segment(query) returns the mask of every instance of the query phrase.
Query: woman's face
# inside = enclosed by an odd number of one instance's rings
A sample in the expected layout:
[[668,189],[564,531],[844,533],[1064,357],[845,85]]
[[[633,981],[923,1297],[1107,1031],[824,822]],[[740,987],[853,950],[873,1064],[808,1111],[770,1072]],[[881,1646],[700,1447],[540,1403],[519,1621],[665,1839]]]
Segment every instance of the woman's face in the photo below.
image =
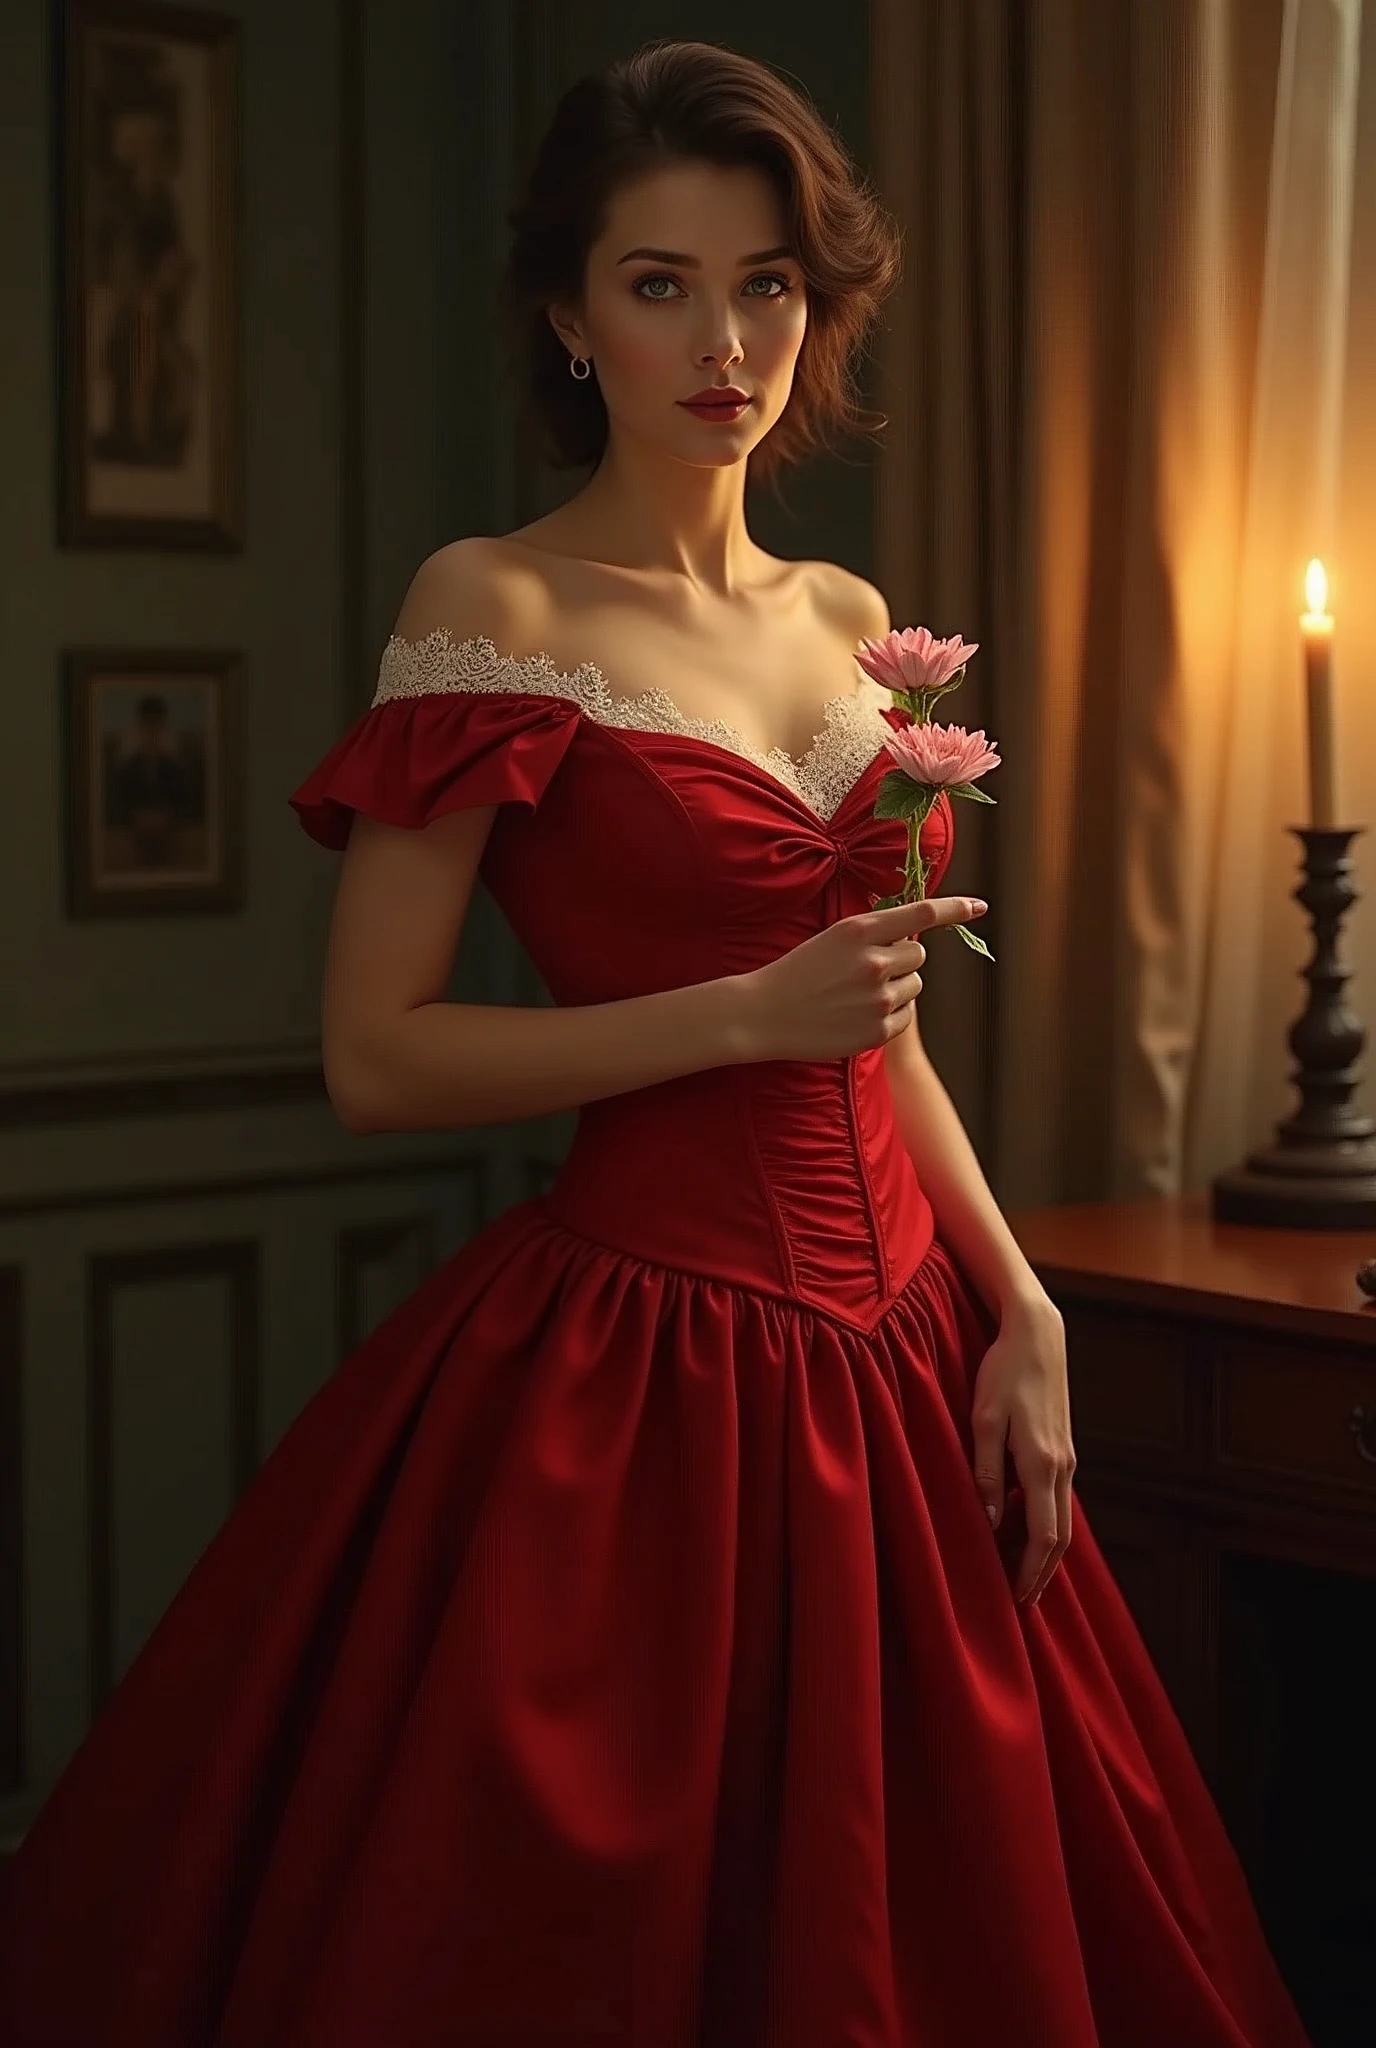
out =
[[[778,194],[765,172],[689,161],[664,167],[619,190],[610,202],[606,231],[589,251],[582,309],[549,314],[566,347],[591,361],[614,432],[630,435],[692,465],[722,466],[742,461],[778,420],[787,402],[806,325],[806,294],[799,262],[787,250],[788,234]],[[737,413],[696,414],[683,404],[707,387],[733,386],[750,401]]]

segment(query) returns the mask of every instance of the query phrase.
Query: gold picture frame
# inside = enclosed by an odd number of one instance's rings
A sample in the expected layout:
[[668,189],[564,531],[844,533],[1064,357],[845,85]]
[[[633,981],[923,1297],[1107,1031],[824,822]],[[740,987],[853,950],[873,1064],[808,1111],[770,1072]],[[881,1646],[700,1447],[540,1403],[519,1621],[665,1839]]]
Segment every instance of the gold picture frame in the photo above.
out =
[[72,649],[63,653],[67,786],[67,909],[72,918],[231,913],[243,908],[243,762],[240,713],[240,657],[225,651]]
[[55,49],[55,97],[58,113],[59,447],[58,540],[64,546],[234,551],[243,546],[240,315],[239,24],[231,17],[138,0],[61,0]]

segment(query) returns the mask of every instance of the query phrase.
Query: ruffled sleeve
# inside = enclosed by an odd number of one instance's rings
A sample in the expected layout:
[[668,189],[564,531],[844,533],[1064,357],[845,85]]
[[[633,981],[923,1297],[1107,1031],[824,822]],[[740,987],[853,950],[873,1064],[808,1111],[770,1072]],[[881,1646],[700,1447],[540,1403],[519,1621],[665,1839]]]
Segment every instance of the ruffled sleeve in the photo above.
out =
[[305,831],[320,844],[336,852],[346,845],[355,813],[404,828],[419,829],[456,810],[504,802],[521,803],[534,810],[573,740],[581,712],[576,700],[512,687],[510,664],[476,680],[461,671],[432,671],[428,687],[398,688],[394,641],[384,659],[383,678],[375,704],[334,746],[289,799]]

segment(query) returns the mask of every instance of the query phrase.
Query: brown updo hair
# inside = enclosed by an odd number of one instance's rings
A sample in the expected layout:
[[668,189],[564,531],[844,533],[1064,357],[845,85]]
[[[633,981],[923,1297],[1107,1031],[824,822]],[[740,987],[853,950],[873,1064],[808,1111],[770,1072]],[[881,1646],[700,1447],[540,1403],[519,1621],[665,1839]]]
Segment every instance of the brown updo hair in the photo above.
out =
[[536,155],[522,197],[506,216],[514,235],[501,282],[501,307],[514,341],[524,400],[557,469],[597,464],[608,442],[608,417],[595,374],[580,381],[570,375],[568,354],[547,317],[552,303],[577,304],[583,297],[588,252],[605,228],[609,199],[624,184],[660,166],[685,161],[760,168],[775,182],[806,287],[807,321],[789,400],[779,420],[749,457],[750,478],[766,477],[847,431],[884,425],[883,417],[862,411],[854,379],[854,366],[883,299],[898,277],[899,232],[812,101],[768,67],[728,48],[702,42],[658,39],[604,70],[581,78],[561,97]]

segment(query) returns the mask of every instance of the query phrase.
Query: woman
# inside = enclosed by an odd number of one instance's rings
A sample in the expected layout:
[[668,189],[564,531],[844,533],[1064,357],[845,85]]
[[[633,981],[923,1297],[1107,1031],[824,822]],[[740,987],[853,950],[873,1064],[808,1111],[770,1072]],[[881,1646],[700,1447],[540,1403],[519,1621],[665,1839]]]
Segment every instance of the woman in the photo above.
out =
[[[879,593],[831,564],[775,560],[749,538],[743,486],[853,415],[846,368],[895,272],[895,236],[815,112],[769,71],[719,48],[669,43],[576,87],[560,105],[515,220],[507,299],[526,341],[529,389],[558,454],[593,471],[562,508],[505,537],[461,540],[421,565],[384,654],[376,704],[293,798],[307,830],[345,853],[325,978],[324,1043],[329,1092],[351,1130],[446,1129],[580,1106],[577,1138],[552,1190],[491,1222],[343,1366],[300,1416],[194,1572],[24,1842],[6,1899],[8,2041],[174,2048],[575,2048],[987,2048],[1007,2042],[1058,2048],[1302,2048],[1303,2037],[1182,1734],[1082,1517],[1071,1544],[1072,1454],[1061,1321],[1007,1232],[917,1035],[922,933],[984,909],[958,897],[874,911],[905,854],[906,825],[874,815],[888,694],[858,677],[856,643],[889,628]],[[527,1011],[447,1003],[446,980],[479,869],[541,968],[557,1007]],[[950,804],[923,828],[934,880],[950,858]]]

